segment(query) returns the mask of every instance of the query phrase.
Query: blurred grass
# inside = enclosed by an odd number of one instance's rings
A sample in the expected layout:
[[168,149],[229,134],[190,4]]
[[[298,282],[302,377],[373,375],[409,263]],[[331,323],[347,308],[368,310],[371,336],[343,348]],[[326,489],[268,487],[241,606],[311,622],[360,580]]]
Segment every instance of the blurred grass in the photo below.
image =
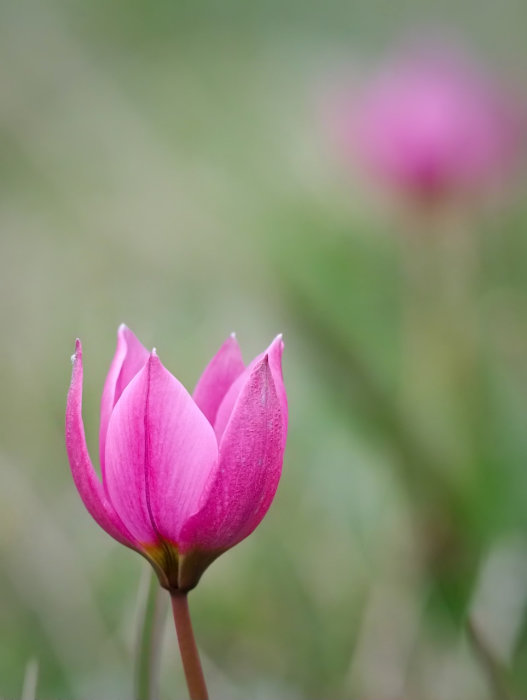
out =
[[[144,562],[113,542],[91,521],[74,490],[63,448],[63,411],[75,335],[83,338],[86,366],[84,414],[89,441],[95,456],[99,397],[119,322],[126,321],[149,347],[155,344],[166,365],[190,388],[224,336],[236,329],[247,360],[281,330],[286,339],[285,370],[291,409],[291,428],[282,483],[268,518],[250,539],[215,562],[190,600],[213,697],[298,698],[338,697],[483,700],[490,697],[485,676],[463,632],[463,619],[487,579],[485,563],[514,536],[513,562],[521,562],[526,550],[527,280],[527,208],[521,200],[478,223],[474,234],[477,264],[472,283],[455,317],[475,324],[474,361],[466,384],[456,384],[446,369],[458,359],[455,342],[438,349],[429,363],[417,351],[428,338],[419,338],[408,356],[404,252],[398,223],[375,216],[332,161],[318,115],[325,79],[361,51],[374,56],[388,40],[430,18],[450,20],[486,53],[524,78],[523,30],[527,13],[524,3],[449,2],[433,10],[415,2],[379,3],[242,3],[46,2],[3,3],[0,9],[0,203],[3,354],[0,403],[1,457],[0,697],[19,697],[28,660],[39,660],[38,697],[131,697],[137,590]],[[525,567],[502,568],[489,611],[501,601],[499,590],[517,582],[516,612],[499,617],[513,639],[507,660],[518,696],[527,694],[525,600]],[[162,664],[162,699],[184,694],[173,630],[167,626]],[[443,309],[444,298],[433,290],[420,312]]]

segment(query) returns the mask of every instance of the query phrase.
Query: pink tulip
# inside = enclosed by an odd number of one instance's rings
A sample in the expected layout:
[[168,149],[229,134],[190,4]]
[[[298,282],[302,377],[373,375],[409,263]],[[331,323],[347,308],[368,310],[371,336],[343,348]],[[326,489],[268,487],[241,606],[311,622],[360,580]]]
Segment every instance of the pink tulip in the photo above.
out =
[[446,45],[412,53],[394,59],[384,67],[357,92],[340,97],[332,119],[339,143],[347,158],[359,163],[374,176],[395,187],[416,195],[425,197],[480,190],[501,182],[511,170],[525,135],[525,119],[517,103],[494,79],[481,68],[473,66],[466,57]]
[[66,413],[66,447],[75,484],[87,509],[103,529],[114,538],[145,556],[154,567],[163,586],[171,591],[186,591],[195,586],[204,570],[216,557],[248,536],[262,520],[274,497],[280,477],[287,430],[287,400],[281,371],[282,339],[279,335],[264,353],[258,356],[245,368],[235,336],[228,338],[206,368],[191,396],[182,385],[162,364],[155,351],[149,353],[125,325],[119,327],[116,351],[108,373],[102,396],[99,440],[102,483],[97,476],[88,454],[81,412],[83,371],[81,342],[77,340]]

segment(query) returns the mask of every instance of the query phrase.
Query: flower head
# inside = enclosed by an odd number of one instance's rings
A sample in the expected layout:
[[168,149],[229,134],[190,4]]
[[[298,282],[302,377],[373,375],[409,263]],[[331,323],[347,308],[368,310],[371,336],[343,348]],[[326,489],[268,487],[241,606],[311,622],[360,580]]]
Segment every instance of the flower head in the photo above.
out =
[[376,177],[399,189],[421,197],[435,197],[453,193],[480,190],[501,181],[510,170],[517,155],[519,143],[525,136],[524,116],[518,105],[490,75],[452,47],[436,44],[424,50],[413,50],[393,59],[386,65],[355,94],[340,97],[334,117],[338,141],[348,157],[359,162]]
[[87,449],[81,412],[83,368],[81,342],[77,340],[66,413],[66,447],[75,484],[87,509],[103,529],[120,542],[140,552],[153,564],[163,586],[171,590],[185,591],[195,586],[204,570],[217,556],[249,535],[261,521],[271,504],[280,478],[287,431],[287,400],[281,372],[282,339],[279,335],[267,349],[245,368],[235,336],[229,337],[205,369],[192,396],[162,364],[155,350],[149,353],[126,325],[118,329],[117,348],[106,379],[101,402],[99,445],[102,483],[95,473]]

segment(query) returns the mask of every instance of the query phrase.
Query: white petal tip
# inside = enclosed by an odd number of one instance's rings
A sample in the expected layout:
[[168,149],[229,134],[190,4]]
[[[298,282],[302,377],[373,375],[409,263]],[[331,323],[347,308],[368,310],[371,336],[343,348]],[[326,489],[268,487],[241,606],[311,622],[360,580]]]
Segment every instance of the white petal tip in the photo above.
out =
[[235,339],[236,339],[236,331],[235,333],[234,331],[230,333],[230,338]]
[[77,338],[75,342],[75,351],[73,355],[71,355],[71,360],[72,364],[74,364],[76,360],[82,353],[82,349],[81,342],[79,338]]
[[157,352],[157,350],[154,346],[152,349],[152,356],[157,358],[158,357]]
[[118,328],[118,332],[121,333],[128,329],[127,325],[125,323],[121,323]]

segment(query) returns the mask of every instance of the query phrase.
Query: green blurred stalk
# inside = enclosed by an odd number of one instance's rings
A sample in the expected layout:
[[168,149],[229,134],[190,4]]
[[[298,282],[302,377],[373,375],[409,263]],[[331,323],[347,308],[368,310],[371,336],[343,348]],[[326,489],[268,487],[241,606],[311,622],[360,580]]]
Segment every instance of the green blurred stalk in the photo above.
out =
[[[476,305],[476,288],[478,261],[478,240],[472,223],[459,212],[409,212],[405,235],[400,235],[402,271],[402,334],[403,342],[401,388],[401,406],[408,418],[423,427],[429,443],[436,452],[442,452],[444,465],[452,478],[463,480],[470,477],[469,471],[475,454],[473,422],[478,414],[480,367],[478,315]],[[422,421],[421,408],[426,406],[426,419]]]
[[166,592],[160,585],[155,573],[149,567],[140,584],[139,607],[135,661],[134,694],[135,700],[159,700],[159,683],[162,640],[168,605],[168,597]]
[[512,696],[509,692],[505,669],[495,657],[473,620],[469,618],[467,622],[467,629],[468,637],[475,655],[479,662],[482,669],[485,673],[493,700],[512,700]]
[[38,662],[34,657],[27,662],[25,670],[23,686],[21,697],[21,700],[35,700],[37,688],[39,667]]
[[[437,594],[461,623],[474,580],[481,541],[478,526],[471,511],[470,493],[479,477],[479,444],[486,425],[482,419],[482,408],[485,404],[482,358],[479,343],[481,336],[476,302],[479,258],[479,241],[472,217],[456,206],[422,211],[415,209],[407,213],[406,230],[400,236],[402,287],[402,338],[403,346],[398,409],[427,446],[427,451],[440,457],[437,466],[442,481],[448,486],[434,524],[425,513],[419,517],[425,524],[425,555],[438,585]],[[419,482],[422,491],[423,481],[431,476],[426,469]]]

